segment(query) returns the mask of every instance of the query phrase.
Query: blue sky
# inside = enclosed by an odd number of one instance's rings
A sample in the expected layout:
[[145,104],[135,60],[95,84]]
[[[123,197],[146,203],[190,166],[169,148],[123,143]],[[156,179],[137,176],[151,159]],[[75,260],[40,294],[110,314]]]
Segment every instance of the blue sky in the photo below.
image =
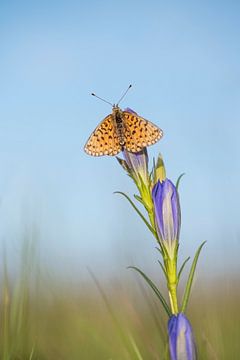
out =
[[0,68],[0,239],[12,257],[18,256],[22,238],[33,228],[37,230],[39,247],[43,261],[70,274],[83,273],[88,265],[101,272],[113,274],[132,262],[150,269],[157,256],[154,242],[130,207],[112,192],[119,190],[132,194],[135,190],[129,178],[122,171],[113,157],[93,158],[83,153],[83,146],[93,129],[112,110],[108,105],[90,96],[92,91],[112,102],[116,101],[130,82],[134,86],[122,103],[122,107],[130,107],[164,129],[164,138],[149,150],[151,156],[163,155],[169,177],[174,180],[183,172],[187,173],[181,184],[182,222],[182,253],[192,254],[202,240],[209,240],[201,263],[206,271],[216,274],[229,268],[235,270],[240,247],[239,204],[240,167],[239,162],[240,104],[240,4],[236,1],[181,1],[124,1],[120,2],[100,1],[79,2],[70,0],[55,2],[5,1],[0,2],[0,35],[1,45]]

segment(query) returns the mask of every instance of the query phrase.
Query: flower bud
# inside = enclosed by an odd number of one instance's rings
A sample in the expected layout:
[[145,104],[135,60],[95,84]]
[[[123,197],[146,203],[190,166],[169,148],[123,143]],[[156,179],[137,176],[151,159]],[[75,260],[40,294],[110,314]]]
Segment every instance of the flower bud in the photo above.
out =
[[175,249],[178,242],[181,220],[179,199],[176,187],[174,185],[168,178],[161,182],[158,180],[154,186],[152,191],[153,205],[154,203],[155,221],[156,229],[159,239],[163,245],[166,249],[170,258],[173,258]]
[[148,156],[146,148],[142,148],[144,149],[136,153],[131,153],[124,149],[123,152],[124,158],[128,169],[130,174],[138,185],[141,186],[141,183],[148,184],[149,180],[148,169]]
[[154,167],[153,174],[153,184],[157,184],[155,183],[159,180],[161,182],[165,180],[166,178],[166,172],[163,160],[161,155],[159,155],[157,161],[157,162]]
[[186,316],[182,313],[171,316],[168,322],[169,349],[170,350],[171,360],[197,360],[196,348],[192,328],[190,323]]

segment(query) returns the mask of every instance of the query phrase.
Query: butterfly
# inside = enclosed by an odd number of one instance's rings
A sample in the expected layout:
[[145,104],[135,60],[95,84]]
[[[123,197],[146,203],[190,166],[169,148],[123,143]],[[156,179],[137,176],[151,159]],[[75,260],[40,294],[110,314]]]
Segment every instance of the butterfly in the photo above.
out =
[[135,153],[141,151],[143,148],[154,144],[161,139],[163,135],[163,131],[151,122],[143,118],[133,111],[131,109],[121,110],[118,105],[113,105],[112,113],[106,116],[93,132],[85,145],[84,149],[87,154],[94,156],[101,156],[106,155],[115,156],[121,151],[125,149],[130,152]]

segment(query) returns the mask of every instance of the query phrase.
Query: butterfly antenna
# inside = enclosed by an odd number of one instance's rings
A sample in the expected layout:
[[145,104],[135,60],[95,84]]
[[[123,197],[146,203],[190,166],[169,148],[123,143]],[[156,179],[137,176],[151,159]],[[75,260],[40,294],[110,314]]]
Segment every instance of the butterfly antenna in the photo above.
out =
[[91,93],[91,95],[101,100],[106,103],[111,104],[109,105],[113,106],[113,104],[106,100],[98,96],[94,93]]
[[132,84],[130,84],[127,89],[121,97],[119,101],[117,103],[117,107],[119,104],[125,96],[129,90],[132,86]]

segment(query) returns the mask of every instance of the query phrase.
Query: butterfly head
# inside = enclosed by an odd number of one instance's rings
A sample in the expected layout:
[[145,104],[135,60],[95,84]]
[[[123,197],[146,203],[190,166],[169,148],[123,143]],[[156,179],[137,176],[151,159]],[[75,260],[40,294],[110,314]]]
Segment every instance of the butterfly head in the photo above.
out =
[[119,104],[114,105],[116,104],[113,104],[112,111],[114,114],[121,113],[122,112],[119,106],[117,105]]

